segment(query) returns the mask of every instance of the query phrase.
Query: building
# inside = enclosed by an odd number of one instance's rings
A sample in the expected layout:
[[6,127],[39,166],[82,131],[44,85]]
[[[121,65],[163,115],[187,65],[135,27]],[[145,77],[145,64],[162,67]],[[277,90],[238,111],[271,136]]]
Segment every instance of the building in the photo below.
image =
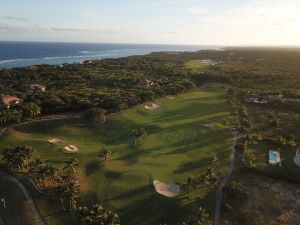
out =
[[300,148],[298,148],[296,152],[296,154],[294,160],[295,165],[300,166]]
[[150,87],[154,85],[154,84],[155,83],[150,80],[146,79],[143,81],[143,85],[147,87]]
[[31,93],[38,91],[43,92],[47,91],[46,90],[46,87],[42,85],[36,84],[31,84],[29,87],[28,92]]
[[267,97],[269,102],[283,102],[283,95],[279,94],[281,95],[268,95],[268,97]]
[[19,105],[21,103],[21,99],[18,98],[14,96],[3,96],[1,99],[1,107],[8,108],[12,107],[10,106]]

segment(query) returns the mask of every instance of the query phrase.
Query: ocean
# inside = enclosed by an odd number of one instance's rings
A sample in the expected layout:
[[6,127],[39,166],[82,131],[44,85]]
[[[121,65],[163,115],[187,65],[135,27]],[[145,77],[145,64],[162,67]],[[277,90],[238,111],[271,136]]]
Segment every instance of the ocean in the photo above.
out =
[[24,67],[32,65],[46,64],[50,64],[54,65],[66,63],[78,63],[87,60],[124,57],[135,55],[144,55],[152,52],[171,51],[181,52],[182,51],[194,51],[208,49],[221,49],[217,46],[202,46],[180,45],[161,45],[139,44],[113,44],[79,43],[57,43],[35,42],[0,42],[0,68],[5,68]]

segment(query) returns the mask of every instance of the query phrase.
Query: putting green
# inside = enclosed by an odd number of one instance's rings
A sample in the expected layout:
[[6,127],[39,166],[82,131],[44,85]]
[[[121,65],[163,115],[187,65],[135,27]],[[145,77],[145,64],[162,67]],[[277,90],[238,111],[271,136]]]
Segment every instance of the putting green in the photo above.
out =
[[[19,144],[28,144],[33,146],[36,152],[44,158],[50,159],[59,165],[69,156],[76,156],[80,162],[80,168],[77,169],[81,185],[82,204],[94,203],[98,201],[117,212],[121,215],[123,225],[155,225],[165,222],[169,224],[175,224],[189,213],[192,207],[201,205],[212,211],[213,195],[207,188],[201,188],[190,193],[183,191],[177,196],[173,198],[167,198],[156,193],[152,183],[154,179],[169,183],[184,183],[187,177],[199,175],[208,165],[212,152],[219,157],[224,174],[228,168],[231,143],[231,136],[226,134],[225,130],[222,126],[212,127],[206,127],[202,124],[216,123],[221,124],[229,115],[226,103],[224,86],[217,84],[209,84],[197,91],[180,95],[176,99],[164,98],[154,102],[163,106],[156,110],[148,110],[144,108],[144,104],[122,112],[111,115],[106,123],[92,124],[80,119],[46,122],[21,129],[12,135],[1,139],[0,147]],[[131,134],[132,130],[141,127],[148,131],[142,146],[134,147]],[[112,151],[112,160],[104,162],[97,158],[97,153],[104,144]],[[78,146],[80,151],[76,153],[65,153],[63,147],[71,144]],[[65,140],[57,144],[49,143],[48,139],[57,137]]]

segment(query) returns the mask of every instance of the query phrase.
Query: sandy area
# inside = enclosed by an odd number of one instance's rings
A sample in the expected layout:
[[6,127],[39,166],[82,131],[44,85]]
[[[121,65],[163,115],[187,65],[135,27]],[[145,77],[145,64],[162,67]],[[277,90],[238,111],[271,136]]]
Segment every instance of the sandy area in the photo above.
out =
[[57,143],[62,142],[65,140],[61,138],[51,138],[53,139],[49,139],[48,142],[53,143]]
[[156,191],[160,194],[167,197],[174,197],[178,195],[180,191],[180,186],[175,184],[169,184],[156,180],[154,180],[153,183],[154,186]]
[[209,124],[202,124],[202,126],[213,128],[217,127],[219,125],[216,123],[211,123]]
[[248,199],[246,203],[243,207],[261,212],[264,216],[264,220],[266,225],[296,225],[300,224],[300,186],[298,185],[282,181],[270,178],[257,176],[250,174],[246,174],[242,181],[247,189],[248,195]]
[[65,146],[64,149],[70,152],[78,152],[79,150],[79,148],[75,145],[68,145],[70,146]]
[[177,98],[174,96],[167,96],[168,99],[175,100]]
[[153,103],[151,105],[147,105],[146,104],[145,109],[152,110],[156,110],[162,107],[161,106],[161,105]]

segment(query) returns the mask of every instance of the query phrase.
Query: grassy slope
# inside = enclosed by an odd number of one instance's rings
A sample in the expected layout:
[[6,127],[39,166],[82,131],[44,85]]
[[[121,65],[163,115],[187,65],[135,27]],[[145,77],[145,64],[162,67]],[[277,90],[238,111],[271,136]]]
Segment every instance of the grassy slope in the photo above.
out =
[[[189,194],[183,192],[178,197],[171,199],[156,194],[152,185],[153,178],[172,183],[182,183],[189,175],[196,175],[205,169],[208,164],[211,153],[215,152],[221,161],[223,169],[227,169],[230,151],[231,139],[226,135],[223,128],[210,128],[200,125],[215,122],[221,122],[228,114],[225,103],[224,92],[222,88],[213,85],[205,87],[200,91],[182,95],[174,100],[166,98],[156,101],[164,107],[156,111],[146,111],[142,105],[137,107],[111,116],[109,121],[104,124],[88,124],[81,120],[45,123],[24,129],[3,140],[0,145],[18,144],[31,144],[42,157],[51,159],[58,163],[71,155],[62,151],[63,145],[74,144],[80,146],[80,152],[72,155],[78,157],[82,166],[78,169],[81,185],[83,203],[93,203],[98,200],[107,206],[117,211],[122,216],[122,224],[157,224],[166,221],[172,224],[181,219],[191,206],[199,203],[211,210],[213,201],[212,194],[205,188],[196,190]],[[136,148],[132,145],[131,129],[144,127],[148,134],[143,144]],[[108,162],[101,162],[96,156],[98,150],[105,144],[113,151],[113,160]],[[49,137],[61,137],[65,138],[65,143],[51,144],[46,141]]]

